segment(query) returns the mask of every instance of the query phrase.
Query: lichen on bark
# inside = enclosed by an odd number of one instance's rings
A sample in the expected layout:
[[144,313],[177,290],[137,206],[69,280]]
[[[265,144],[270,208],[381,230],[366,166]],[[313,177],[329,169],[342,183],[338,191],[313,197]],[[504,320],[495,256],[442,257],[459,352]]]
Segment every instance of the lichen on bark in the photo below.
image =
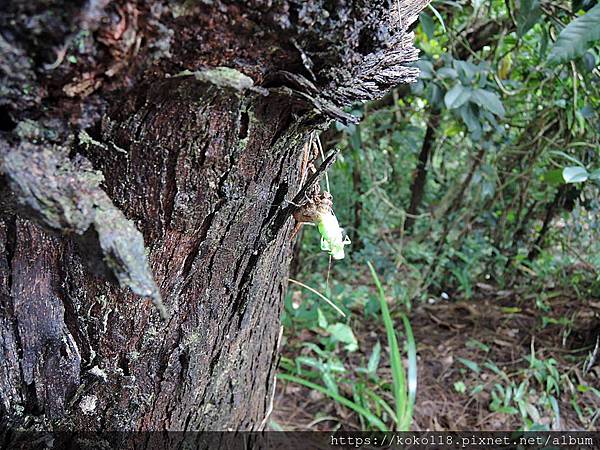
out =
[[70,237],[80,244],[84,260],[93,271],[130,289],[139,296],[151,298],[163,319],[167,316],[160,294],[149,268],[142,235],[113,204],[108,196],[100,187],[103,177],[102,173],[92,169],[90,163],[82,157],[76,158],[75,163],[68,158],[68,148],[54,146],[49,143],[38,145],[22,140],[17,147],[13,148],[0,158],[0,183],[5,182],[10,189],[2,203],[5,208],[13,209],[45,229],[58,235]]

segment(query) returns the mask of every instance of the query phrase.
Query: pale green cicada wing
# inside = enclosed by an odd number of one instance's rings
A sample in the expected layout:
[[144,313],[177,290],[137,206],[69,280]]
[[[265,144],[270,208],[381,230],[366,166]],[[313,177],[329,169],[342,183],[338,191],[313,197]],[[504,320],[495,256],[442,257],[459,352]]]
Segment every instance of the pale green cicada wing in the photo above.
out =
[[331,254],[333,258],[337,260],[345,258],[344,246],[351,244],[349,237],[344,235],[344,232],[333,212],[329,211],[326,213],[322,214],[317,222],[317,226],[320,234],[321,234],[321,249]]

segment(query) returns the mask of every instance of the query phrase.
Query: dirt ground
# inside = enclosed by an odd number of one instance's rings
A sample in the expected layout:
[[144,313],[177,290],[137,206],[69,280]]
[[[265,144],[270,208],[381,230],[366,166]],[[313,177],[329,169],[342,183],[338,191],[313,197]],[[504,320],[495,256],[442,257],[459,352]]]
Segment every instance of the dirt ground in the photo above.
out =
[[[534,405],[544,391],[528,359],[533,349],[536,359],[548,361],[552,357],[561,376],[559,397],[560,423],[549,409],[537,406],[528,411],[529,415],[538,416],[536,422],[561,430],[597,430],[600,423],[600,399],[593,391],[581,392],[580,384],[600,388],[600,361],[589,364],[600,333],[600,302],[575,300],[562,293],[551,293],[546,303],[551,309],[545,312],[536,305],[535,295],[524,295],[509,291],[494,291],[490,286],[480,285],[475,300],[458,302],[441,301],[416,307],[410,315],[418,352],[418,385],[412,430],[495,430],[524,429],[520,413],[495,412],[489,409],[495,384],[517,386],[527,378],[530,402]],[[357,415],[323,395],[295,384],[278,382],[271,419],[285,430],[361,430]],[[356,320],[352,325],[364,353],[356,352],[343,362],[348,367],[363,364],[377,340],[386,340],[383,325]],[[284,357],[294,357],[300,340],[311,340],[311,332],[306,331],[304,335],[288,341],[283,350]],[[381,377],[392,380],[384,350],[378,373]],[[464,358],[479,364],[479,372],[469,368],[458,358]],[[501,373],[497,373],[484,366],[485,361],[494,363]],[[387,391],[384,396],[392,405],[392,397]],[[465,385],[465,390],[455,388],[457,382]],[[349,387],[344,395],[352,397]]]

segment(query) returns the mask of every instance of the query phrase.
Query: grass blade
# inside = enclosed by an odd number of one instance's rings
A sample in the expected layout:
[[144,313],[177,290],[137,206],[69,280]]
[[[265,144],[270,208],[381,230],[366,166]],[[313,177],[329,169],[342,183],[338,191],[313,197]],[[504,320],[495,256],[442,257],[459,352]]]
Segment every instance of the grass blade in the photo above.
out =
[[400,431],[403,431],[404,420],[407,403],[407,395],[404,371],[401,360],[401,355],[393,323],[385,297],[383,288],[377,275],[371,263],[367,262],[369,268],[379,294],[380,306],[382,317],[386,331],[388,342],[390,349],[390,361],[392,370],[393,386],[393,392],[396,405],[396,423],[399,424]]
[[404,418],[403,430],[408,430],[412,422],[412,419],[414,408],[416,401],[416,396],[418,376],[417,367],[417,355],[416,344],[410,322],[408,318],[405,314],[402,314],[402,319],[406,334],[408,358],[408,371],[407,380],[408,391],[406,411]]
[[295,376],[284,374],[278,374],[279,379],[299,384],[308,388],[322,393],[330,397],[336,401],[352,410],[366,419],[380,431],[388,431],[388,429],[382,421],[369,411],[356,403],[319,385]]
[[446,29],[444,21],[441,15],[437,10],[438,9],[434,8],[431,4],[428,4],[428,7],[432,12],[440,23],[442,27],[443,32],[445,33],[447,32]]
[[391,406],[381,397],[371,390],[370,389],[366,389],[365,391],[367,395],[368,396],[386,412],[394,421],[396,420],[395,413]]

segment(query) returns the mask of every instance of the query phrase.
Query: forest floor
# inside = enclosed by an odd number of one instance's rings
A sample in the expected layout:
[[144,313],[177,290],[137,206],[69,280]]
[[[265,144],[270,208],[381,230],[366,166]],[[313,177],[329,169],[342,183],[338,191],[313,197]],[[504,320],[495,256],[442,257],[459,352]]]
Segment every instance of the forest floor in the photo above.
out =
[[[536,295],[505,291],[496,291],[488,285],[480,285],[474,298],[469,301],[440,301],[415,307],[410,316],[417,345],[418,363],[418,385],[412,430],[495,430],[522,429],[534,422],[548,429],[576,430],[597,429],[600,422],[600,363],[589,364],[600,333],[600,302],[575,300],[559,292],[550,293],[544,305],[536,304]],[[271,420],[284,430],[359,430],[363,428],[357,415],[318,392],[279,380]],[[351,325],[361,347],[358,352],[344,353],[343,362],[346,367],[362,365],[377,341],[386,339],[382,323],[357,321]],[[315,340],[314,332],[307,330],[298,335],[289,337],[283,349],[283,356],[293,358],[304,352],[300,343]],[[377,374],[382,378],[392,381],[385,346]],[[340,393],[352,399],[352,383],[340,384]],[[392,405],[394,401],[388,391],[380,394]],[[551,396],[558,400],[554,407],[547,399]]]

